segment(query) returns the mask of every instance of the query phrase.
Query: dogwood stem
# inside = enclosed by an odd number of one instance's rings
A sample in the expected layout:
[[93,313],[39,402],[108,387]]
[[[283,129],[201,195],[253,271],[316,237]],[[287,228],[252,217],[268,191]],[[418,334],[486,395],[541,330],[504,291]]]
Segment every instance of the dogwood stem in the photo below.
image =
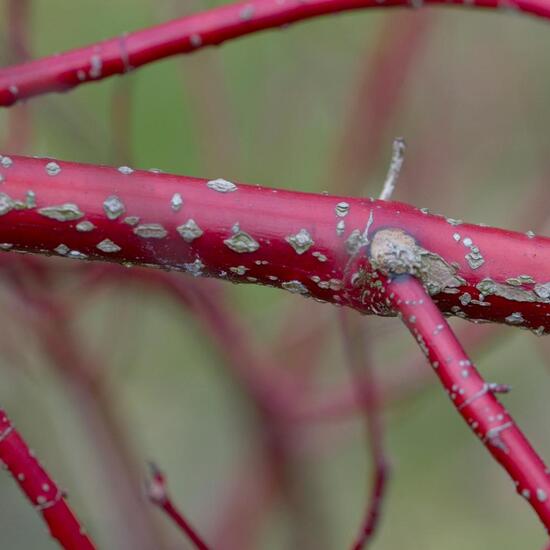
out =
[[525,498],[537,513],[546,529],[550,529],[550,475],[545,465],[506,409],[496,398],[495,394],[510,389],[501,385],[488,383],[483,379],[458,341],[448,324],[419,281],[408,274],[403,274],[389,280],[386,285],[388,300],[398,310],[403,321],[416,340],[441,381],[455,408],[493,456],[507,472],[514,482],[517,492]]
[[52,536],[67,550],[93,550],[95,546],[85,532],[77,518],[66,502],[64,493],[56,484],[48,473],[40,464],[34,454],[20,434],[14,427],[4,411],[0,408],[0,461],[4,464],[36,510],[40,512],[49,529]]
[[147,64],[175,55],[189,53],[206,46],[210,46],[266,29],[275,28],[319,16],[366,8],[405,7],[418,8],[425,5],[459,6],[522,12],[548,19],[550,15],[550,4],[545,0],[482,0],[471,1],[464,0],[309,0],[249,0],[219,7],[138,31],[124,34],[86,47],[0,70],[0,106],[8,106],[20,100],[51,92],[62,92],[88,82],[94,82],[113,75],[125,73]]

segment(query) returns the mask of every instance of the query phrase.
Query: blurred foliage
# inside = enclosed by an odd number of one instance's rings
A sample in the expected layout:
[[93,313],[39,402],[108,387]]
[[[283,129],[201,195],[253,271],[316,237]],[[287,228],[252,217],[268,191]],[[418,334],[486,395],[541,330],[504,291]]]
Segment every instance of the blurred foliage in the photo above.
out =
[[[414,12],[373,10],[327,17],[248,37],[180,58],[173,58],[124,77],[82,87],[68,94],[33,99],[34,140],[25,153],[93,163],[124,163],[116,151],[132,151],[132,165],[206,177],[218,177],[307,191],[323,191],[334,173],[334,161],[352,106],[370,97],[357,97],[357,83],[368,68],[379,33],[392,28],[386,22],[430,16],[429,35],[386,134],[387,150],[372,168],[364,191],[377,196],[386,169],[392,136],[403,135],[410,146],[395,198],[457,218],[526,231],[525,216],[531,208],[544,208],[550,196],[541,183],[549,174],[550,78],[544,69],[550,44],[549,24],[528,17],[450,9]],[[223,350],[216,349],[192,317],[160,293],[131,286],[106,288],[81,306],[78,327],[84,350],[104,360],[117,410],[124,417],[139,460],[155,459],[167,473],[173,495],[206,538],[214,528],[232,479],[260,445],[260,426],[242,390],[227,371]],[[438,386],[431,383],[423,392],[386,409],[387,439],[393,470],[375,549],[470,550],[540,548],[546,538],[532,511],[514,493],[511,483],[461,422]],[[5,314],[3,331],[0,370],[0,402],[62,485],[102,548],[111,548],[108,536],[110,519],[100,461],[74,411],[62,380],[52,373],[29,331]],[[303,484],[311,493],[320,522],[301,526],[321,538],[318,548],[345,548],[352,542],[365,506],[369,474],[362,418],[358,415],[346,420],[321,422],[299,430],[304,450],[299,459]],[[61,51],[223,3],[138,0],[32,0],[32,51],[35,56]],[[515,387],[504,401],[543,455],[550,457],[550,434],[547,428],[549,346],[529,333],[503,327],[497,344],[475,357],[486,378]],[[291,312],[306,307],[300,298],[250,285],[226,288],[232,309],[247,322],[250,340],[265,348],[279,335]],[[3,548],[54,549],[40,520],[6,474],[0,478],[0,528]],[[397,321],[369,318],[373,359],[382,380],[400,357],[420,354]],[[348,382],[335,313],[327,305],[313,304],[310,311],[332,318],[314,384],[325,389]],[[277,504],[266,514],[261,549],[292,548],[289,518]],[[127,133],[113,135],[113,96],[128,93],[132,117]],[[173,548],[185,546],[178,532],[154,511]],[[6,34],[5,5],[0,5],[0,38]],[[7,112],[0,112],[0,132],[6,127]],[[287,366],[284,357],[277,357],[282,370]]]

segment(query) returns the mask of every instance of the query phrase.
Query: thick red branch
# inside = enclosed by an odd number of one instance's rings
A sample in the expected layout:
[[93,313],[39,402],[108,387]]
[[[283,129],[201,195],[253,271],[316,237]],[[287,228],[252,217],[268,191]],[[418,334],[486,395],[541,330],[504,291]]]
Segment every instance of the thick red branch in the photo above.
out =
[[365,313],[394,315],[376,289],[381,284],[368,252],[373,237],[384,227],[407,233],[415,269],[442,311],[476,321],[495,321],[530,329],[539,335],[550,331],[550,239],[463,223],[400,203],[294,192],[237,184],[219,179],[209,181],[163,174],[36,159],[0,156],[0,249],[60,256],[75,259],[113,261],[129,266],[136,264],[220,278],[233,282],[269,285],[327,302],[346,305]]
[[446,5],[515,10],[546,18],[550,18],[550,4],[545,0],[482,0],[469,1],[464,0],[313,0],[251,0],[219,7],[149,28],[126,34],[92,45],[17,66],[6,68],[0,71],[0,106],[8,106],[19,100],[51,92],[62,92],[86,82],[97,81],[115,74],[121,74],[166,57],[191,52],[202,47],[214,45],[252,33],[323,15],[364,8],[398,7],[419,7],[423,5]]
[[36,458],[33,451],[29,448],[19,433],[13,426],[4,411],[0,408],[0,461],[4,464],[34,507],[41,513],[50,530],[51,536],[58,540],[62,547],[68,550],[91,550],[95,548],[76,517],[66,502],[65,496]]
[[505,390],[502,386],[488,383],[483,379],[465,352],[439,310],[432,301],[419,281],[407,273],[388,281],[385,288],[389,302],[398,310],[404,323],[416,339],[442,383],[456,409],[494,457],[508,473],[514,482],[517,492],[525,498],[534,509],[547,529],[550,529],[550,475],[545,465],[503,405],[496,399],[495,393]]

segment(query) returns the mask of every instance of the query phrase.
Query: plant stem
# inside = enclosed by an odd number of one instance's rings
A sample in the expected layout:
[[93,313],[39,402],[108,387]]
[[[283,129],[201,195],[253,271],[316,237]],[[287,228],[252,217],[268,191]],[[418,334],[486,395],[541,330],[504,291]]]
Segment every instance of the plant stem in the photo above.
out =
[[249,0],[223,6],[100,42],[92,45],[17,66],[6,68],[0,71],[0,106],[8,106],[19,100],[55,91],[61,92],[87,82],[94,82],[115,74],[121,74],[164,58],[178,54],[189,53],[205,46],[210,46],[266,29],[279,27],[318,16],[363,8],[401,7],[419,7],[423,5],[443,5],[464,6],[489,9],[511,9],[550,19],[550,6],[546,0],[510,0],[504,4],[499,0],[481,0],[473,3],[462,0],[386,0],[382,2],[375,0],[289,0]]
[[208,546],[197,532],[174,504],[168,493],[166,486],[166,480],[164,474],[152,463],[150,464],[151,472],[151,478],[148,485],[148,496],[151,502],[153,503],[166,513],[166,514],[187,536],[197,550],[209,550]]
[[407,273],[389,280],[385,288],[390,301],[399,312],[403,321],[416,340],[440,379],[455,408],[493,456],[508,473],[514,482],[517,492],[525,498],[536,512],[548,531],[550,528],[550,476],[545,465],[503,405],[497,400],[494,394],[508,389],[501,386],[487,383],[481,376],[456,338],[448,324],[419,281]]
[[236,184],[222,180],[206,180],[162,174],[21,157],[0,157],[0,176],[4,182],[0,196],[1,248],[78,259],[111,261],[128,265],[141,265],[214,277],[233,282],[275,286],[296,294],[354,308],[364,313],[394,315],[380,294],[369,287],[379,277],[367,253],[372,236],[388,226],[408,236],[420,276],[442,311],[475,321],[494,321],[530,329],[540,336],[550,330],[550,239],[464,223],[458,220],[432,215],[408,205],[394,202],[303,193]]
[[85,532],[79,521],[66,502],[64,493],[55,483],[47,472],[40,464],[32,451],[10,421],[4,411],[0,408],[0,460],[6,467],[34,507],[41,513],[53,537],[58,540],[61,546],[67,550],[93,550],[95,546]]

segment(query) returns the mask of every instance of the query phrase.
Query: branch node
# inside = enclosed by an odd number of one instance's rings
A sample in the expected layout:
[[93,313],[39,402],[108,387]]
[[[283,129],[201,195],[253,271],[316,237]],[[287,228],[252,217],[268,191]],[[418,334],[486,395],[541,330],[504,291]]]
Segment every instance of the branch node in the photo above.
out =
[[55,496],[49,500],[39,501],[35,506],[36,511],[43,511],[52,507],[62,500],[66,496],[62,490],[58,489]]
[[505,384],[491,383],[484,383],[482,388],[476,393],[471,396],[462,403],[458,408],[459,411],[470,405],[474,402],[488,393],[497,394],[503,394],[511,392],[511,386]]

